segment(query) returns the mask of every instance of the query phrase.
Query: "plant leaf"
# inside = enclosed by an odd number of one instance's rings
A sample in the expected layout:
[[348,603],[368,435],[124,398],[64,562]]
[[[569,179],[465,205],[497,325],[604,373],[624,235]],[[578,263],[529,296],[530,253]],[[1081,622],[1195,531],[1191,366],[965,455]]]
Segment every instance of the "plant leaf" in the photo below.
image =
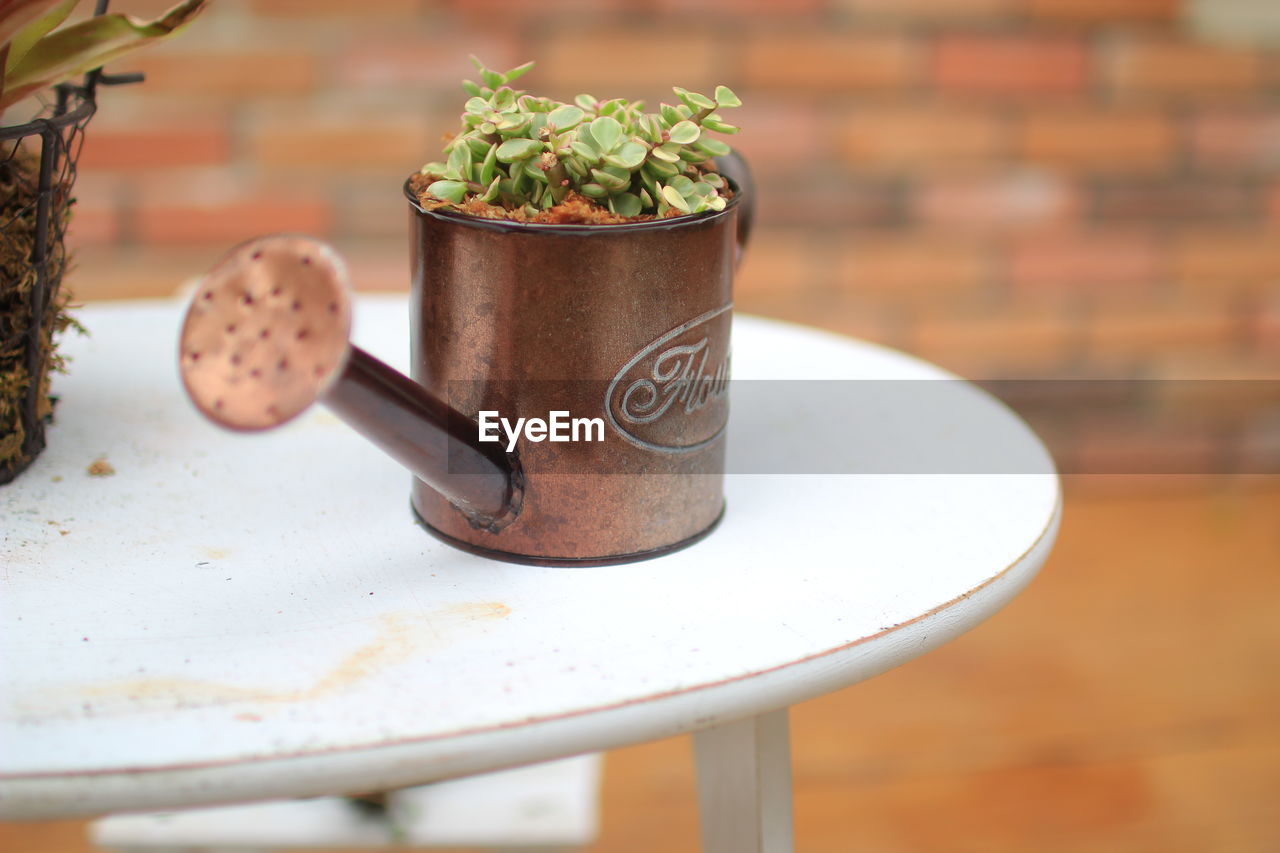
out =
[[721,85],[716,87],[714,97],[717,105],[723,107],[734,107],[741,106],[741,101],[736,94],[726,86]]
[[600,153],[594,146],[584,139],[580,138],[574,140],[571,144],[571,151],[588,163],[596,163],[600,158]]
[[479,174],[479,182],[483,184],[487,184],[494,179],[496,173],[497,145],[490,145],[489,149],[482,162]]
[[662,187],[661,193],[663,198],[673,207],[685,213],[690,213],[690,208],[688,203],[685,199],[677,190],[669,185]]
[[590,125],[590,133],[603,153],[611,153],[622,139],[622,126],[617,120],[609,116],[601,116],[592,121]]
[[628,141],[622,144],[615,153],[605,158],[605,163],[626,169],[633,169],[639,167],[644,161],[649,149],[640,143]]
[[48,14],[50,9],[62,1],[60,0],[0,0],[0,45],[10,44],[29,25]]
[[427,192],[435,197],[459,204],[463,201],[468,189],[467,184],[459,181],[442,180],[434,182],[427,187]]
[[624,190],[629,186],[630,181],[601,169],[592,169],[591,174],[596,179],[596,183],[609,190]]
[[711,156],[727,156],[731,150],[730,146],[719,140],[708,138],[704,138],[698,143],[697,148],[702,151]]
[[0,110],[35,91],[97,67],[140,46],[178,31],[205,7],[207,0],[185,0],[171,8],[160,18],[147,22],[127,15],[113,14],[93,17],[71,26],[62,28],[46,36],[36,43],[6,77],[3,94],[0,98]]
[[610,207],[615,213],[629,217],[638,215],[644,206],[639,196],[625,192],[613,196],[610,200]]
[[549,113],[547,120],[550,124],[554,125],[557,131],[567,130],[579,124],[585,116],[583,110],[575,106],[566,105],[560,107]]
[[674,125],[669,132],[669,137],[672,142],[683,144],[689,144],[694,142],[700,137],[700,129],[692,121],[684,120]]
[[9,52],[3,68],[6,72],[14,68],[39,40],[63,22],[79,3],[79,0],[62,0],[45,14],[33,21],[16,34],[9,45]]
[[538,140],[523,138],[511,138],[501,143],[497,150],[496,157],[499,161],[508,163],[528,159],[543,150],[543,143]]
[[522,76],[534,67],[535,61],[529,61],[507,71],[503,75],[505,79],[508,83],[517,79]]

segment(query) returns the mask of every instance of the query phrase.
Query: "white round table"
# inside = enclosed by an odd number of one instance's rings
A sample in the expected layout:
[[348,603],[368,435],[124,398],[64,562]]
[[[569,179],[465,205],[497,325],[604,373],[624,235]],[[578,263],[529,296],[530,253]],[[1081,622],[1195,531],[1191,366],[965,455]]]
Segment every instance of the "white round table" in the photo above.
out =
[[[726,518],[706,541],[658,560],[594,569],[537,568],[491,561],[458,552],[428,536],[410,517],[407,473],[322,408],[276,432],[239,436],[208,425],[185,400],[175,370],[179,304],[156,302],[95,305],[78,314],[93,335],[66,340],[71,373],[56,380],[57,418],[47,451],[20,479],[0,491],[0,650],[0,819],[32,819],[398,788],[695,731],[706,848],[733,851],[790,849],[786,706],[869,678],[946,642],[995,612],[1029,582],[1052,548],[1060,513],[1059,479],[1041,444],[1017,417],[981,391],[909,356],[813,330],[742,316],[734,324],[734,378],[772,380],[733,398]],[[401,296],[364,298],[357,309],[356,342],[397,367],[407,362],[407,307]],[[86,473],[100,457],[115,470],[109,477]],[[829,474],[810,471],[814,458],[830,460]],[[976,439],[985,449],[968,458],[963,447]],[[940,462],[931,455],[938,446],[957,451]]]

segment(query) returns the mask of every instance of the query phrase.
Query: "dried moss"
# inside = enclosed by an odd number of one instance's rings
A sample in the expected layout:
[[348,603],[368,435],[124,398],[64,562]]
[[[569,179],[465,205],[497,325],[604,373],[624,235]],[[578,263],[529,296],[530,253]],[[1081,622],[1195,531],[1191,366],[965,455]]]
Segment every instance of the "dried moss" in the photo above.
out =
[[[38,159],[21,148],[0,162],[0,345],[0,484],[12,479],[35,455],[22,450],[27,440],[26,407],[31,378],[27,365],[28,331],[32,326],[31,296],[39,280],[37,266],[31,262],[36,240]],[[40,324],[39,348],[41,369],[35,380],[38,384],[36,417],[44,422],[52,418],[53,403],[49,395],[49,373],[63,370],[65,360],[54,351],[56,336],[70,327],[80,328],[67,313],[68,296],[59,285],[68,263],[61,239],[70,210],[69,184],[56,184],[52,200],[46,283],[48,291]]]

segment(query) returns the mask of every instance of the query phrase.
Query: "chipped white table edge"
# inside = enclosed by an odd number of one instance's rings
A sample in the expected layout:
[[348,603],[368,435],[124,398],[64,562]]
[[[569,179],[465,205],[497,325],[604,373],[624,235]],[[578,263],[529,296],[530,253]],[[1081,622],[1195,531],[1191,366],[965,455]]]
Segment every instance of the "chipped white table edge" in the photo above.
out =
[[[790,849],[790,811],[786,709],[790,705],[863,681],[948,642],[999,610],[1030,582],[1051,551],[1060,521],[1062,496],[1050,461],[1041,489],[1047,511],[1039,530],[1025,530],[1026,548],[1006,565],[992,566],[982,582],[914,617],[843,644],[759,670],[620,702],[434,736],[383,737],[377,744],[252,759],[205,760],[170,766],[132,766],[76,772],[7,772],[0,757],[0,818],[34,819],[391,789],[489,772],[694,732],[706,848],[711,853]],[[740,316],[734,336],[760,341],[782,334],[790,347],[811,337],[827,347],[842,345],[831,335]],[[859,346],[878,351],[877,358],[920,362],[847,340],[851,356]],[[991,400],[991,418],[1017,422],[1016,417]]]

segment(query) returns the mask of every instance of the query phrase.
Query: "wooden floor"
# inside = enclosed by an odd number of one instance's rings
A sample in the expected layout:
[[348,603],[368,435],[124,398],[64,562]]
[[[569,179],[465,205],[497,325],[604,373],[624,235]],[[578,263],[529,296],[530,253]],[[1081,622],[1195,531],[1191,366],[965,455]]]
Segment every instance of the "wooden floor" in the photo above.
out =
[[[864,684],[793,709],[796,846],[801,853],[869,851],[1090,851],[1280,851],[1280,488],[1267,487],[1133,493],[1071,487],[1059,547],[1030,589],[988,623],[938,651]],[[593,853],[677,853],[698,849],[689,740],[682,738],[616,751],[607,758],[602,834]],[[0,825],[0,851],[7,853],[77,853],[88,850],[81,821]]]

